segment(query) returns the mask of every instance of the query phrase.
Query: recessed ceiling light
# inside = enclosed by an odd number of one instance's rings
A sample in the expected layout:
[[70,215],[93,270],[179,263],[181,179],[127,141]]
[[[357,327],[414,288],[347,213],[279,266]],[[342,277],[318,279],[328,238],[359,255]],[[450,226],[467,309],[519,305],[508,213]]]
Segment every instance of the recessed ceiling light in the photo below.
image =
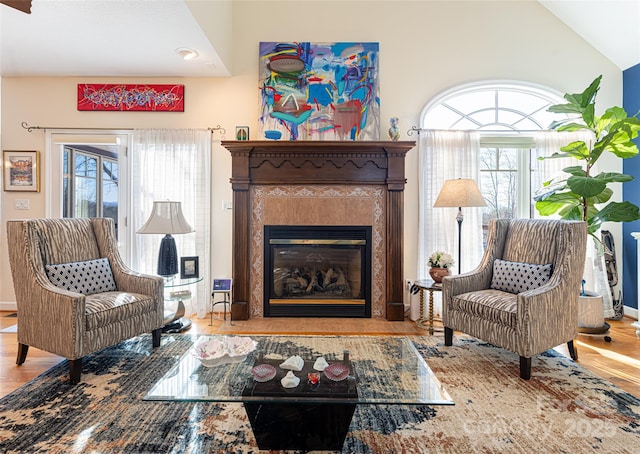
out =
[[200,55],[199,54],[198,52],[192,49],[186,48],[179,48],[175,51],[185,60],[191,60],[196,58]]

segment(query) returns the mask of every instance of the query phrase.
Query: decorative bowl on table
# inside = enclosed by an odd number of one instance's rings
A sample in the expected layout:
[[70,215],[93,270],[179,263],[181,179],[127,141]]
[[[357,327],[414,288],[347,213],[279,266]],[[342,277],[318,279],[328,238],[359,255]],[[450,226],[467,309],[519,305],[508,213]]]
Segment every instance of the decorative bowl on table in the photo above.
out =
[[341,363],[335,363],[331,364],[324,369],[324,374],[329,380],[337,382],[341,381],[346,379],[349,373],[349,368],[345,365]]
[[214,367],[225,364],[236,363],[242,362],[249,354],[256,349],[257,343],[249,337],[223,336],[214,338],[201,337],[197,340],[192,349],[192,355],[196,358],[206,367]]
[[252,367],[251,373],[255,381],[260,382],[266,382],[274,378],[277,372],[275,367],[271,365],[267,364],[260,364]]

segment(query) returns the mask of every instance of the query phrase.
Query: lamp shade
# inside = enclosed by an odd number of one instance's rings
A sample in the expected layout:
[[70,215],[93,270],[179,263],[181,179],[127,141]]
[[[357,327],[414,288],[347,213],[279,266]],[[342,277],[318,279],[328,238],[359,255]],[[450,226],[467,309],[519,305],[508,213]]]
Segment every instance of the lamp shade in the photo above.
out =
[[445,180],[433,206],[436,207],[480,207],[487,205],[474,179],[455,179],[453,180]]
[[194,232],[194,230],[185,219],[181,207],[181,202],[173,201],[154,201],[152,212],[148,220],[137,232],[140,234],[182,234]]

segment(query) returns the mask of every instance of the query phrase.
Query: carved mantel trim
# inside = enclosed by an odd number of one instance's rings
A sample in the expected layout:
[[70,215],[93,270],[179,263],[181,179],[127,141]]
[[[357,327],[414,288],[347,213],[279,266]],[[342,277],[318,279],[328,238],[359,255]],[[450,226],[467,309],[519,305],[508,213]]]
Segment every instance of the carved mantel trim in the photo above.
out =
[[[391,320],[404,320],[403,295],[403,192],[406,183],[404,165],[406,153],[416,145],[414,141],[367,141],[355,142],[333,141],[223,141],[222,145],[230,151],[232,158],[232,175],[230,181],[232,185],[234,201],[233,230],[233,276],[234,282],[233,303],[248,302],[250,293],[249,264],[250,222],[251,204],[249,188],[253,185],[310,185],[314,184],[329,185],[333,184],[348,185],[383,185],[387,187],[386,238],[387,249],[386,292],[386,319]],[[237,309],[235,318],[248,318],[248,310],[246,315]]]

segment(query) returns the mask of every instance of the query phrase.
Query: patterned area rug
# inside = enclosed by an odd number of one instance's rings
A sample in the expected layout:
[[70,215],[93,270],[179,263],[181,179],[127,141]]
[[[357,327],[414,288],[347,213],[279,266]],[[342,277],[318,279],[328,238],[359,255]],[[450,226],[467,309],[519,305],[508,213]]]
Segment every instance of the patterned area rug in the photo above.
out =
[[[505,452],[604,453],[637,453],[640,445],[640,400],[598,377],[552,350],[534,359],[531,381],[518,379],[518,359],[516,355],[466,336],[454,336],[454,347],[444,347],[441,337],[411,337],[457,405],[448,407],[358,405],[342,453],[501,453]],[[85,358],[81,384],[68,385],[68,364],[63,362],[4,398],[0,399],[0,453],[255,453],[259,451],[241,404],[142,401],[143,396],[191,346],[195,335],[163,335],[162,346],[151,353],[150,336],[138,337]]]

